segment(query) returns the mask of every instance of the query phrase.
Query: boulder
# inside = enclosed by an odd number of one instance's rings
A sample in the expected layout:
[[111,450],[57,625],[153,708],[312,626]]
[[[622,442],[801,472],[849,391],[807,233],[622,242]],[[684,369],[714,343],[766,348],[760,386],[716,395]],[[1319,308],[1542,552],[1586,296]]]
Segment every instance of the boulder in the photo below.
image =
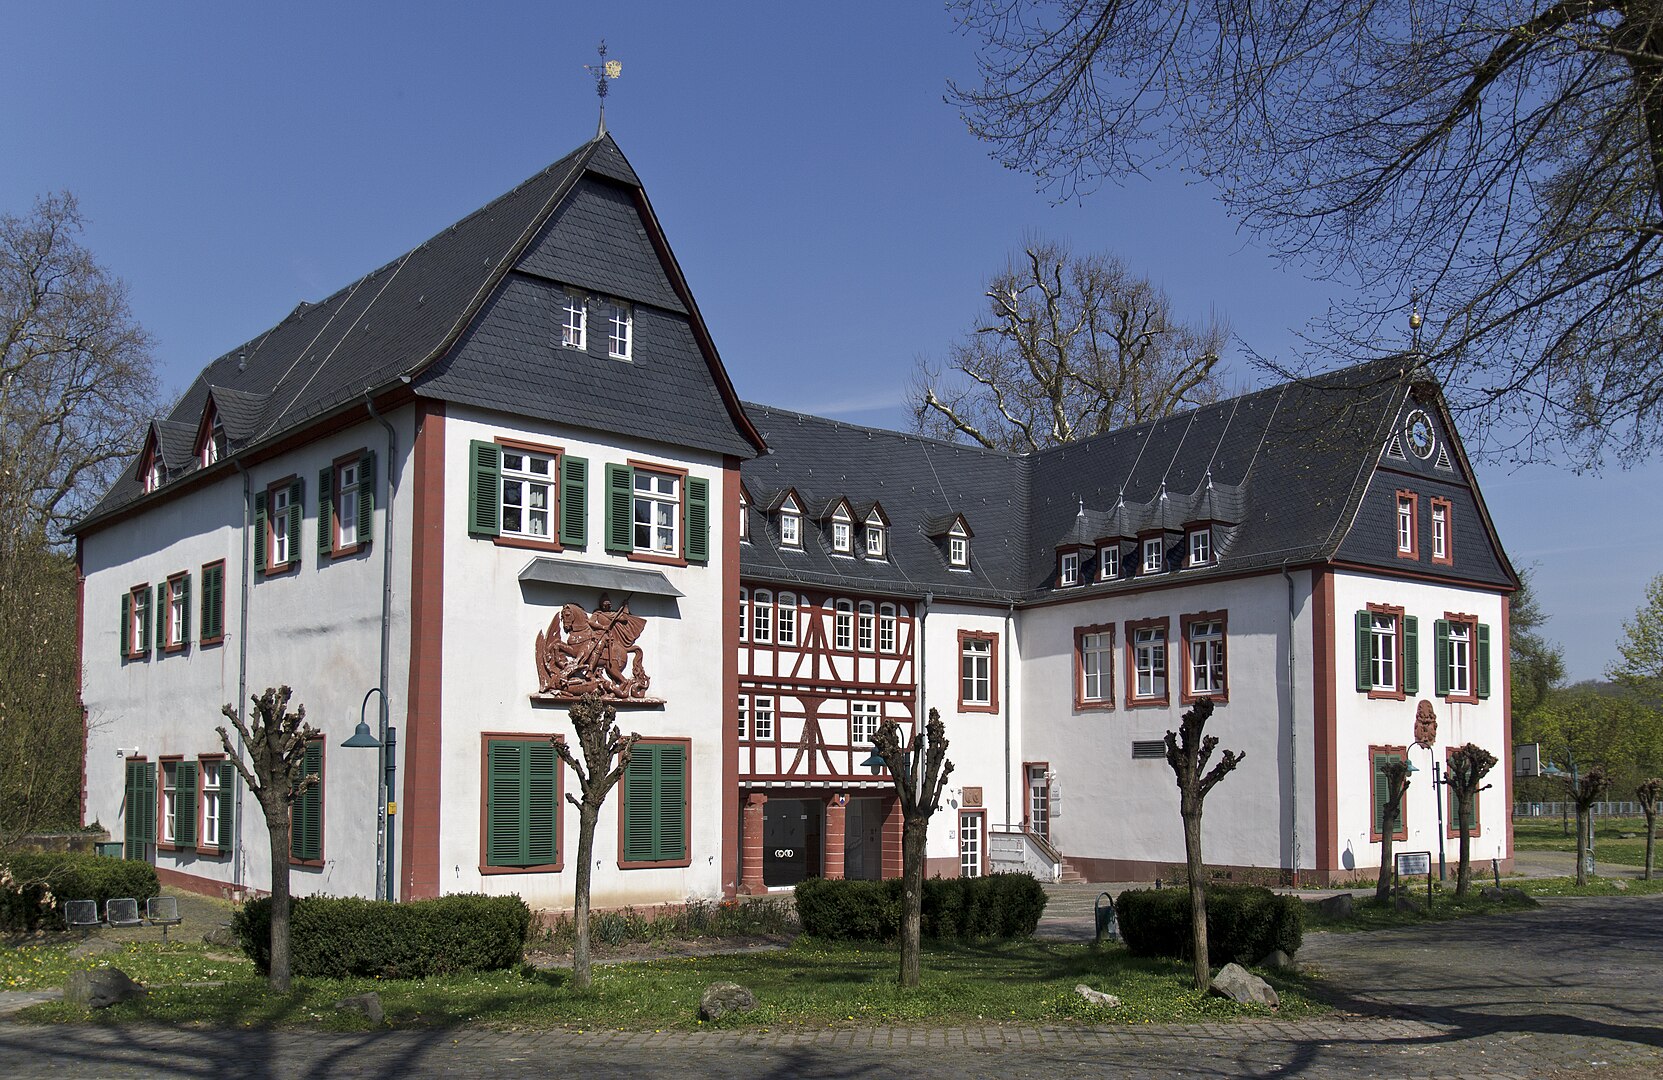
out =
[[1237,964],[1232,963],[1224,966],[1211,982],[1209,992],[1215,995],[1228,998],[1241,1004],[1261,1005],[1274,1009],[1279,1008],[1279,998],[1275,990],[1262,979],[1252,974]]
[[1510,902],[1520,903],[1530,906],[1537,906],[1531,896],[1521,888],[1514,886],[1501,888],[1501,899]]
[[348,997],[335,1002],[333,1008],[339,1011],[356,1011],[367,1017],[372,1024],[379,1025],[385,1021],[384,1008],[377,992],[369,992]]
[[148,993],[147,989],[115,967],[73,972],[65,984],[64,999],[67,1004],[88,1009],[101,1009]]
[[1119,998],[1113,995],[1097,991],[1082,983],[1075,986],[1075,993],[1089,1003],[1108,1008],[1118,1008],[1121,1003]]
[[1348,919],[1352,917],[1354,912],[1354,903],[1352,893],[1344,892],[1320,900],[1315,902],[1316,909],[1322,916],[1332,919]]
[[202,936],[203,943],[212,946],[230,948],[236,948],[239,944],[237,937],[231,928],[229,923],[218,926],[206,932]]
[[1627,891],[1629,886],[1626,881],[1619,879],[1614,879],[1611,883],[1614,889],[1618,891]]
[[1257,966],[1262,969],[1277,971],[1298,971],[1298,965],[1286,952],[1280,949],[1274,949],[1258,962]]
[[753,1010],[757,1006],[754,994],[746,988],[732,982],[719,982],[709,985],[701,997],[698,1009],[699,1020],[713,1021],[732,1013],[741,1013]]

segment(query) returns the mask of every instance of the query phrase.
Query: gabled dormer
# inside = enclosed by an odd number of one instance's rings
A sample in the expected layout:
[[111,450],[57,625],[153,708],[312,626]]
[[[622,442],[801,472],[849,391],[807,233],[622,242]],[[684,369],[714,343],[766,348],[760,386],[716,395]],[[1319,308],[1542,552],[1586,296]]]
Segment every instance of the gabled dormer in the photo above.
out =
[[1230,530],[1241,523],[1245,499],[1239,485],[1215,485],[1209,470],[1201,488],[1194,495],[1184,523],[1183,565],[1186,570],[1216,565]]
[[853,507],[846,498],[837,497],[828,504],[822,515],[822,521],[826,530],[829,551],[834,555],[852,557],[854,553],[854,525],[855,519]]
[[862,538],[862,552],[867,559],[888,559],[890,520],[879,503],[874,502],[860,514]]
[[193,456],[200,467],[206,468],[215,464],[227,454],[228,446],[225,428],[216,404],[211,395],[204,408],[203,413],[193,445]]
[[950,570],[970,571],[970,543],[974,534],[963,514],[953,513],[929,520],[925,526],[925,534],[936,542]]
[[150,426],[142,449],[138,457],[135,478],[145,493],[150,493],[159,489],[166,482],[167,473],[157,428],[153,420]]
[[804,501],[794,488],[786,488],[775,495],[770,501],[766,509],[773,519],[779,535],[779,544],[782,549],[799,551],[803,549],[803,533]]
[[1092,538],[1097,529],[1092,519],[1100,515],[1095,512],[1088,512],[1082,501],[1068,531],[1060,538],[1056,546],[1056,566],[1053,580],[1055,588],[1075,588],[1087,583],[1090,558],[1094,546]]

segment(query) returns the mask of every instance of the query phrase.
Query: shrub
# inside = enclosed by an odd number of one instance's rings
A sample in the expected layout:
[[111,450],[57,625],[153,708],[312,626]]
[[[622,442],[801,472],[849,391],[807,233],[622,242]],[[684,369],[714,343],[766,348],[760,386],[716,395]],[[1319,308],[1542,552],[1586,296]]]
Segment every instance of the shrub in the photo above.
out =
[[[941,940],[978,940],[1028,937],[1034,932],[1047,900],[1042,887],[1030,874],[1013,873],[974,878],[928,879],[923,886],[921,932],[924,937]],[[808,879],[795,887],[798,914],[804,933],[833,940],[889,940],[899,933],[903,902],[902,879],[875,881]]]
[[[154,867],[142,861],[109,858],[89,853],[46,852],[8,855],[0,866],[0,929],[32,932],[67,900],[95,900],[102,914],[105,902],[112,898],[132,898],[142,903],[160,892]],[[61,928],[61,921],[47,923],[50,928]]]
[[[1302,942],[1304,909],[1297,897],[1279,895],[1266,888],[1255,886],[1229,886],[1213,884],[1206,888],[1209,959],[1216,964],[1235,963],[1254,964],[1276,948],[1294,956]],[[1190,954],[1190,905],[1188,889],[1126,890],[1115,900],[1116,915],[1122,937],[1133,955],[1187,958]]]
[[[294,900],[291,918],[291,968],[298,976],[416,978],[433,975],[512,968],[522,963],[532,913],[518,896],[497,897],[461,894],[404,903],[347,898],[305,897]],[[270,968],[270,898],[245,903],[233,916],[233,926],[243,950],[263,973]]]
[[[669,941],[708,937],[732,937],[779,934],[794,929],[791,905],[787,898],[760,898],[716,901],[695,898],[644,916],[631,906],[615,911],[595,911],[591,917],[591,938],[609,945],[628,941],[663,943]],[[575,941],[575,928],[570,912],[542,916],[538,944],[549,948],[570,949]]]

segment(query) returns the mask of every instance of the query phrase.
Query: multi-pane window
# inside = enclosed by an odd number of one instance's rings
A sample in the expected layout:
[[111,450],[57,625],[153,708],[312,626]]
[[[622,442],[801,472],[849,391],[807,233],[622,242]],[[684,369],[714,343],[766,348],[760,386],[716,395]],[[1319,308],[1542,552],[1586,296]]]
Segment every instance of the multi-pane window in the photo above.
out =
[[967,537],[956,535],[950,535],[948,540],[949,548],[949,566],[955,569],[964,569],[969,567],[969,542]]
[[337,543],[342,547],[355,545],[358,541],[358,518],[360,485],[363,479],[360,462],[355,461],[339,466],[336,476],[335,511]]
[[1370,615],[1370,649],[1369,653],[1370,681],[1373,689],[1380,691],[1395,691],[1398,687],[1397,664],[1398,617],[1392,614],[1375,612]]
[[773,696],[758,696],[753,698],[751,721],[753,739],[757,741],[771,741],[774,737],[775,713]]
[[747,738],[749,705],[749,698],[745,695],[739,695],[737,707],[737,734],[739,739],[743,740]]
[[200,462],[203,467],[211,466],[219,461],[226,447],[226,438],[223,426],[216,416],[211,426],[208,438],[204,440],[201,450]]
[[1191,531],[1188,535],[1188,566],[1202,566],[1211,564],[1213,560],[1212,541],[1211,529],[1200,529]]
[[739,538],[741,542],[748,542],[750,538],[748,526],[748,501],[742,492],[739,497]]
[[793,593],[781,593],[778,600],[777,643],[783,645],[795,645],[797,638],[797,599]]
[[162,787],[161,800],[162,831],[161,838],[164,842],[173,843],[176,838],[178,826],[178,802],[179,762],[163,762],[162,767]]
[[608,355],[612,358],[627,360],[631,358],[632,334],[632,311],[627,305],[611,302],[608,306]]
[[124,595],[121,630],[122,654],[128,658],[147,654],[149,650],[151,591],[147,585],[139,585]]
[[1402,555],[1411,556],[1415,554],[1415,532],[1416,500],[1412,494],[1398,493],[1396,503],[1397,552]]
[[1112,700],[1113,634],[1105,631],[1081,634],[1080,640],[1081,700],[1087,702],[1104,702]]
[[1224,623],[1220,620],[1205,620],[1189,623],[1188,630],[1190,692],[1193,696],[1222,695],[1226,690]]
[[1471,624],[1453,620],[1447,623],[1447,683],[1449,696],[1467,696],[1471,694]]
[[1432,561],[1446,563],[1451,562],[1450,541],[1450,505],[1448,501],[1435,498],[1431,500],[1431,531]]
[[1435,623],[1434,669],[1436,673],[1436,694],[1455,700],[1476,702],[1489,697],[1491,692],[1490,625],[1478,622],[1474,616],[1449,614]]
[[166,615],[166,642],[169,647],[176,647],[186,644],[189,636],[189,596],[188,577],[181,575],[169,580],[167,584],[168,596],[168,609]]
[[1164,626],[1138,628],[1134,632],[1134,668],[1135,676],[1134,697],[1139,698],[1164,698],[1167,693],[1166,630]]
[[847,511],[840,506],[833,514],[831,535],[832,541],[832,548],[835,553],[852,554],[852,521]]
[[1079,581],[1079,569],[1080,557],[1078,552],[1065,552],[1060,555],[1059,586],[1066,587],[1077,585]]
[[587,303],[584,297],[574,294],[567,294],[564,299],[563,310],[562,344],[567,347],[582,349],[586,348]]
[[869,746],[873,741],[881,720],[881,705],[876,702],[854,702],[851,704],[850,733],[851,745],[857,749]]
[[843,651],[850,651],[853,647],[853,627],[854,621],[853,606],[849,600],[838,600],[835,607],[834,622],[834,648]]
[[897,648],[897,614],[895,606],[891,604],[883,604],[879,610],[878,637],[878,650],[885,653],[894,653]]
[[882,558],[885,553],[885,531],[883,526],[879,523],[869,520],[865,527],[865,547],[866,553],[869,557]]
[[203,843],[211,845],[216,844],[222,832],[222,825],[229,814],[228,793],[222,784],[223,774],[229,772],[229,767],[223,767],[212,761],[204,761],[201,770],[201,790],[203,821]]
[[284,484],[272,489],[269,494],[270,548],[268,566],[284,566],[290,562],[291,551],[290,536],[288,525],[292,500],[291,485]]
[[979,813],[961,812],[959,816],[959,846],[962,877],[973,878],[982,876],[983,865],[982,848],[982,827],[983,815]]
[[759,643],[772,643],[772,593],[766,590],[757,590],[753,595],[751,610],[752,640]]
[[1142,552],[1141,572],[1145,574],[1158,573],[1162,571],[1164,563],[1164,541],[1159,538],[1151,538],[1143,540],[1141,548]]
[[962,706],[989,706],[992,700],[991,668],[992,656],[992,642],[985,638],[966,637],[961,642],[961,688],[960,697]]
[[793,547],[801,547],[801,514],[790,509],[781,512],[780,523],[781,541],[784,546]]
[[146,464],[143,473],[143,490],[148,493],[153,492],[160,487],[162,479],[162,466],[158,456],[153,455]]
[[861,602],[859,607],[858,628],[858,647],[860,651],[869,652],[874,651],[875,631],[875,608],[871,602]]
[[748,619],[750,603],[748,590],[741,589],[739,595],[738,620],[738,632],[739,640],[744,641],[748,639]]
[[[501,533],[541,539],[549,539],[554,487],[554,457],[505,448],[501,460]],[[355,507],[357,502],[355,497],[350,503]]]
[[1108,581],[1117,579],[1121,576],[1120,559],[1120,552],[1118,546],[1104,546],[1099,548],[1098,555],[1098,574],[1099,580]]
[[634,508],[634,549],[638,551],[669,555],[679,554],[680,487],[681,478],[672,474],[658,473],[638,468],[633,470]]

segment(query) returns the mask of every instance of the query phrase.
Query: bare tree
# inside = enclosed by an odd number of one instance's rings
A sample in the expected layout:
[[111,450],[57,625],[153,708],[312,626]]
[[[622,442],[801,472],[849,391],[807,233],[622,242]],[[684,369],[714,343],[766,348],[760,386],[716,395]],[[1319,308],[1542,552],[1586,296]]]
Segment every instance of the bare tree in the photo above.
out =
[[639,733],[623,736],[615,722],[615,707],[602,701],[598,694],[589,693],[571,706],[570,716],[583,756],[581,763],[561,738],[550,739],[558,755],[577,777],[582,795],[580,799],[568,792],[566,797],[579,812],[579,836],[576,860],[574,919],[575,937],[572,988],[582,990],[591,986],[590,913],[594,834],[601,806],[627,770]]
[[23,835],[47,828],[71,828],[79,825],[84,733],[79,695],[76,641],[76,569],[72,558],[51,549],[42,531],[37,528],[13,537],[0,555],[0,852]]
[[1046,243],[1030,245],[989,282],[985,295],[989,307],[963,341],[953,346],[945,366],[920,360],[911,391],[915,427],[920,433],[950,439],[968,439],[989,448],[1028,451],[1061,444],[1161,417],[1218,398],[1221,386],[1215,370],[1229,330],[1215,319],[1196,326],[1176,320],[1167,294],[1109,254],[1075,255],[1064,244]]
[[1455,817],[1459,835],[1459,855],[1457,881],[1455,895],[1457,899],[1467,896],[1471,883],[1470,824],[1475,818],[1474,809],[1479,792],[1492,786],[1481,782],[1498,761],[1494,755],[1476,744],[1470,742],[1454,750],[1448,761],[1444,782],[1450,786],[1456,801]]
[[1656,821],[1659,800],[1663,795],[1663,778],[1653,777],[1644,781],[1637,786],[1636,795],[1646,819],[1647,827],[1643,878],[1647,880],[1653,880],[1654,864],[1654,850],[1656,834]]
[[948,742],[938,710],[930,709],[925,732],[915,731],[905,747],[901,744],[899,724],[893,719],[885,720],[873,737],[874,750],[888,768],[903,813],[903,842],[902,847],[904,904],[901,932],[900,986],[914,989],[920,982],[921,915],[928,823],[939,806],[944,785],[954,766],[946,757]]
[[1410,784],[1408,763],[1405,759],[1392,757],[1383,762],[1382,769],[1387,785],[1387,797],[1381,811],[1382,817],[1379,826],[1381,837],[1381,864],[1378,873],[1375,899],[1378,904],[1389,900],[1394,873],[1393,852],[1396,828],[1395,824],[1400,817],[1406,792]]
[[291,811],[294,801],[319,782],[319,776],[305,772],[306,745],[321,733],[306,722],[304,705],[290,711],[291,690],[285,684],[252,697],[252,722],[248,724],[231,704],[222,706],[222,714],[231,721],[245,749],[240,753],[224,725],[216,728],[228,758],[261,806],[269,834],[271,870],[270,954],[269,985],[274,992],[288,993],[291,979],[290,946],[290,893]]
[[1313,329],[1313,356],[1354,357],[1392,348],[1414,289],[1422,291],[1428,319],[1420,349],[1456,407],[1476,414],[1467,429],[1488,434],[1491,452],[1530,458],[1564,450],[1587,466],[1611,457],[1625,463],[1663,447],[1663,369],[1654,362],[1663,308],[1663,26],[1653,0],[1317,0],[1296,4],[1161,0],[955,0],[962,27],[978,41],[979,83],[952,87],[950,97],[1001,163],[1033,173],[1042,187],[1068,199],[1155,165],[1176,165],[1210,180],[1230,213],[1305,272],[1355,286]]
[[1191,908],[1191,939],[1194,986],[1204,991],[1211,983],[1201,830],[1204,799],[1213,787],[1245,759],[1245,752],[1225,750],[1209,773],[1207,765],[1220,740],[1214,735],[1203,736],[1204,726],[1213,713],[1214,705],[1211,697],[1202,697],[1182,715],[1179,732],[1167,731],[1165,736],[1166,760],[1173,770],[1180,793],[1180,810],[1183,824]]
[[1586,770],[1571,788],[1572,799],[1576,806],[1577,819],[1575,883],[1578,887],[1587,885],[1587,866],[1592,824],[1591,809],[1593,804],[1603,798],[1610,788],[1610,780],[1603,766],[1595,765]]

